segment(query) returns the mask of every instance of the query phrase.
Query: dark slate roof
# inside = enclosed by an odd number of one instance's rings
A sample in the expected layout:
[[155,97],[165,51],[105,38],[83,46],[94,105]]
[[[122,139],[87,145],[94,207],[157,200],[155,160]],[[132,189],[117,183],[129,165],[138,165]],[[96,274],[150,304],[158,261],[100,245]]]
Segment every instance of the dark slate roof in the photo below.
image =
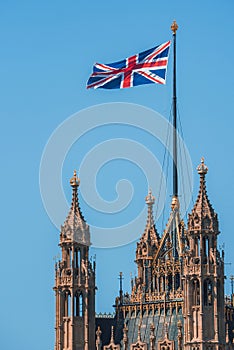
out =
[[182,309],[180,307],[177,314],[175,307],[170,314],[170,309],[168,309],[165,316],[163,308],[160,314],[157,313],[153,314],[151,309],[148,315],[144,314],[141,320],[139,313],[134,318],[134,314],[126,316],[123,322],[127,324],[128,330],[129,344],[135,343],[137,340],[138,330],[138,326],[141,321],[141,340],[149,345],[150,333],[150,325],[153,323],[155,327],[156,345],[158,341],[163,340],[165,333],[165,326],[167,322],[168,326],[169,340],[175,340],[175,350],[178,349],[177,339],[178,331],[177,324],[179,320],[183,323]]

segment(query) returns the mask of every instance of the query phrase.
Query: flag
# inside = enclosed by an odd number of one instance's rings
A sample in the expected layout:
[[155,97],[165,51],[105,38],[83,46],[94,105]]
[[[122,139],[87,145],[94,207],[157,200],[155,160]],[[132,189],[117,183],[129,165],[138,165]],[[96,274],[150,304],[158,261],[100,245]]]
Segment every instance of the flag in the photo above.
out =
[[112,89],[127,88],[139,85],[154,83],[165,84],[166,80],[166,73],[169,53],[170,41],[169,41],[160,45],[120,61],[108,64],[102,64],[96,63],[93,67],[93,71],[87,83],[87,88],[99,88]]

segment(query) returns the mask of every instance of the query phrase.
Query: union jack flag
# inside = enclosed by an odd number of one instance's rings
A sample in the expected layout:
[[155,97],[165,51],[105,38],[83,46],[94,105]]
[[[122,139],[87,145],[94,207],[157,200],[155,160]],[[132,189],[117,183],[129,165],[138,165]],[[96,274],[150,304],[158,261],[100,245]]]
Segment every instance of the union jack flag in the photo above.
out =
[[112,89],[127,88],[139,85],[154,83],[165,84],[166,80],[166,73],[169,53],[170,41],[130,57],[118,62],[107,64],[102,64],[96,63],[93,67],[93,71],[87,83],[87,88],[99,88]]

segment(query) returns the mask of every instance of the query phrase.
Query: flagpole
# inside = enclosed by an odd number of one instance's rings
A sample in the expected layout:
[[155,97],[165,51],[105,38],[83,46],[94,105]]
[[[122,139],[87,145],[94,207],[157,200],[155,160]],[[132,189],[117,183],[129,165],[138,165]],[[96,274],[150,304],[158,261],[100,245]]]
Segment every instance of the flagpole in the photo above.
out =
[[176,85],[176,32],[178,28],[176,21],[174,21],[171,26],[171,30],[173,31],[173,197],[178,197],[178,179],[177,160],[177,106]]

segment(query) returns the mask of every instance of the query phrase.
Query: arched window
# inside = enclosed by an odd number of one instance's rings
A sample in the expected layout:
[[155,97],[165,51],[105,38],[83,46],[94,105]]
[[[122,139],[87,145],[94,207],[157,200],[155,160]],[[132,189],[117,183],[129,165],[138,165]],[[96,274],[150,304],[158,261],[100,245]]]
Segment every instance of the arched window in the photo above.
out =
[[77,254],[78,265],[81,266],[81,253],[80,249],[78,249],[78,254],[77,252],[78,256]]
[[206,237],[203,238],[204,246],[204,254],[207,258],[208,252],[208,238]]
[[77,292],[74,297],[74,316],[76,316],[74,317],[79,316],[79,297],[78,292]]
[[83,298],[82,294],[80,294],[79,299],[79,316],[82,317],[83,315]]
[[67,249],[67,263],[70,268],[72,267],[72,250],[71,249]]
[[212,305],[212,284],[209,280],[208,287],[208,305]]
[[70,316],[71,308],[71,298],[70,291],[65,291],[64,294],[64,304],[65,308],[64,309],[64,313],[65,317],[66,317]]
[[175,275],[175,290],[179,289],[180,287],[180,275],[181,274],[177,273]]
[[203,237],[203,263],[206,264],[208,260],[207,258],[209,254],[209,241],[208,237]]
[[75,248],[74,255],[74,268],[78,268],[79,265],[78,260],[78,248]]
[[70,262],[70,253],[68,248],[66,251],[66,257],[67,267],[70,267],[70,264],[69,266]]
[[194,280],[193,281],[193,305],[196,306],[200,305],[200,284],[198,280],[196,279]]
[[204,282],[204,305],[207,306],[211,306],[213,302],[213,294],[212,296],[213,292],[212,283],[209,279],[206,279]]
[[83,298],[82,293],[76,292],[75,296],[74,297],[74,316],[77,317],[82,317],[83,315]]
[[201,238],[197,237],[195,239],[195,254],[197,257],[200,256],[200,239]]
[[172,281],[172,276],[170,273],[168,276],[168,291],[171,291],[172,289],[172,283],[173,279]]

